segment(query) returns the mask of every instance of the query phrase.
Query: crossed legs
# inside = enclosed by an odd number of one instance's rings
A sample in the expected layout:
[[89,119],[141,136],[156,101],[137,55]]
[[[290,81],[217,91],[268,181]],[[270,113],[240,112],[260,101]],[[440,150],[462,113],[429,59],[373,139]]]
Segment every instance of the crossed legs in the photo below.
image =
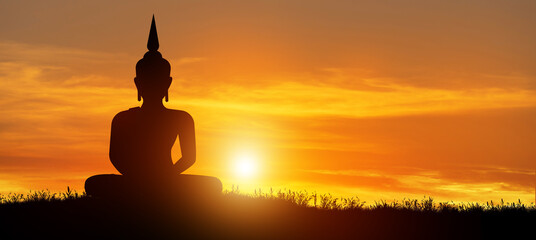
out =
[[85,183],[86,194],[95,197],[110,197],[136,194],[157,193],[177,194],[186,196],[191,195],[220,194],[222,190],[222,185],[219,179],[214,177],[198,175],[178,174],[173,176],[152,178],[144,177],[137,178],[113,174],[102,174],[93,176],[87,179]]

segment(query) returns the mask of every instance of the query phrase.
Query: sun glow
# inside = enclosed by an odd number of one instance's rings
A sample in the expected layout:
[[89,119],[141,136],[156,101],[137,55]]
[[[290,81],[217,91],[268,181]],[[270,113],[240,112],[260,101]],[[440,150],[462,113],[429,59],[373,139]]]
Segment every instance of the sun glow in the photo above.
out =
[[242,177],[246,177],[248,178],[256,176],[257,174],[258,167],[257,166],[258,159],[254,154],[248,153],[240,153],[240,154],[236,156],[234,167],[234,171],[237,176]]

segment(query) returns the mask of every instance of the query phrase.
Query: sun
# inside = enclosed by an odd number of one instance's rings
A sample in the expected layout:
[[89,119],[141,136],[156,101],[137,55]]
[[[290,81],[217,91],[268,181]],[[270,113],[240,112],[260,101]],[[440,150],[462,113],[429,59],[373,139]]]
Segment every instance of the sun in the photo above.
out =
[[257,168],[257,166],[258,158],[254,155],[250,153],[242,153],[238,155],[237,155],[235,160],[234,169],[235,174],[240,177],[253,177],[257,175],[258,166]]

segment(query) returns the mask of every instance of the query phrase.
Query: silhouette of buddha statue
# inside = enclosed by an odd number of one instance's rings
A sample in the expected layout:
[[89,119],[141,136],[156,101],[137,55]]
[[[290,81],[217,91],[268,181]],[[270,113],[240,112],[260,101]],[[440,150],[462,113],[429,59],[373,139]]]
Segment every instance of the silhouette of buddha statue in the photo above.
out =
[[[180,174],[196,162],[196,149],[193,117],[184,111],[168,109],[163,105],[162,99],[168,100],[168,90],[172,81],[170,74],[170,64],[158,51],[159,45],[154,16],[153,17],[147,47],[149,51],[144,56],[136,65],[136,75],[134,81],[138,91],[138,101],[144,100],[142,106],[133,108],[119,113],[115,116],[112,122],[109,157],[113,165],[123,175],[110,174],[96,175],[87,179],[85,183],[85,190],[88,195],[100,197],[123,195],[131,193],[161,192],[190,194],[205,193],[220,194],[222,189],[221,183],[216,177]],[[174,164],[172,160],[171,150],[178,135],[182,157]]]

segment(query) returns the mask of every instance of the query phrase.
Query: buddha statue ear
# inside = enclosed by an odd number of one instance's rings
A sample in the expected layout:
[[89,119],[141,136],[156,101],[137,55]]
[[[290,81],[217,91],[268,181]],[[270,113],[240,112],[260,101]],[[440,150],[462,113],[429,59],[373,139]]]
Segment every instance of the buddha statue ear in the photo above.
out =
[[[169,87],[172,81],[172,77],[169,77],[169,82],[165,83],[167,84],[167,88],[168,90],[169,88]],[[168,102],[169,100],[168,93],[169,91],[167,90],[165,96],[165,101]]]
[[137,90],[137,97],[138,101],[141,101],[141,95],[138,82],[138,78],[136,77],[135,76],[134,80]]

